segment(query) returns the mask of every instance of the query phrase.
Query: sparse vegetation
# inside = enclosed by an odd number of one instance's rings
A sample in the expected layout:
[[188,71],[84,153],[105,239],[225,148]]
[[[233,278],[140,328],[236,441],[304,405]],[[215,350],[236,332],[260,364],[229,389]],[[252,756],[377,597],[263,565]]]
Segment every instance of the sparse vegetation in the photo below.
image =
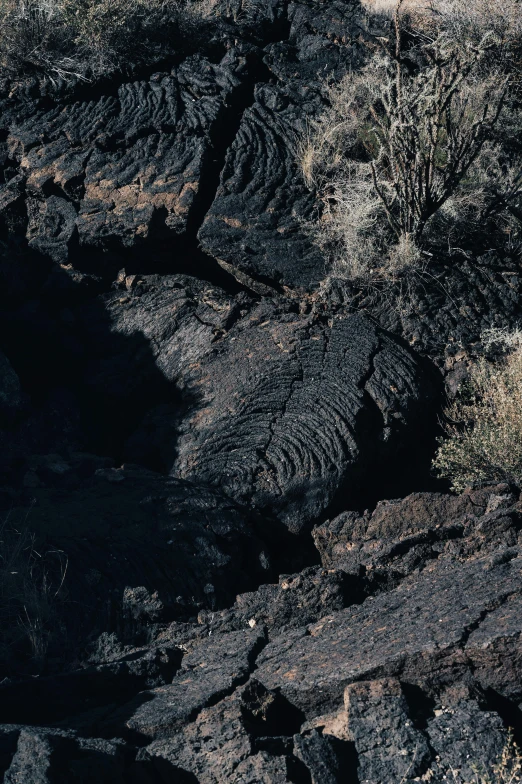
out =
[[514,741],[512,731],[510,731],[501,754],[496,761],[487,765],[474,760],[470,761],[471,774],[444,767],[437,758],[435,766],[431,768],[427,781],[444,781],[450,784],[517,784],[522,781],[522,757],[519,747]]
[[91,79],[133,66],[157,60],[169,54],[175,34],[182,18],[186,23],[192,17],[206,17],[212,14],[216,0],[122,0],[0,0],[0,68],[9,75],[17,77],[32,72],[43,74],[54,80]]
[[62,597],[67,561],[63,553],[57,551],[39,552],[36,546],[34,537],[26,531],[11,527],[7,519],[0,527],[0,666],[8,667],[13,660],[31,660],[38,665],[44,661],[52,635],[56,636],[59,631],[57,603]]
[[522,331],[509,332],[494,330],[484,336],[486,348],[494,346],[504,351],[504,357],[495,361],[481,358],[471,370],[470,382],[460,395],[446,410],[446,437],[438,450],[434,465],[439,475],[451,481],[453,489],[459,491],[474,483],[499,480],[522,485]]
[[494,30],[487,30],[478,43],[472,36],[457,37],[441,24],[425,29],[404,21],[403,10],[412,6],[403,0],[396,2],[392,37],[374,46],[366,66],[328,88],[329,105],[321,117],[312,123],[299,151],[304,180],[316,190],[323,205],[321,217],[312,229],[316,240],[332,258],[334,273],[351,278],[391,277],[422,262],[426,246],[451,245],[487,226],[488,238],[496,228],[506,233],[505,220],[515,224],[514,231],[520,231],[519,201],[522,193],[522,166],[515,152],[505,153],[501,126],[507,126],[510,75],[492,64],[492,55],[503,43]]

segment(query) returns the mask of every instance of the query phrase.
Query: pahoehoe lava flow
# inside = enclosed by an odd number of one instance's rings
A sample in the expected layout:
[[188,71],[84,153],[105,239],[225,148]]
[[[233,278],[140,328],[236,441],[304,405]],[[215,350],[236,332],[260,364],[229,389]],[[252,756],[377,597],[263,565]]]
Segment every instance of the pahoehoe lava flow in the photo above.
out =
[[[8,784],[225,784],[412,784],[420,781],[500,784],[518,781],[522,735],[522,466],[451,487],[432,461],[447,433],[472,434],[481,402],[474,372],[492,384],[510,372],[520,351],[522,185],[513,171],[521,159],[519,44],[508,44],[519,15],[502,10],[502,36],[481,36],[451,0],[434,0],[434,17],[413,0],[166,0],[63,0],[0,0],[0,203],[0,776]],[[385,256],[400,188],[388,205],[377,165],[393,183],[392,144],[380,158],[375,151],[391,128],[392,98],[363,117],[365,103],[387,88],[360,78],[393,61],[396,96],[403,68],[412,87],[401,109],[404,134],[422,74],[436,61],[437,25],[454,24],[438,66],[441,74],[466,33],[484,79],[496,51],[506,85],[500,124],[484,132],[485,168],[503,180],[503,190],[484,185],[479,198],[449,199],[414,250],[410,233],[399,239],[415,260],[403,271]],[[365,208],[360,168],[373,173],[374,200],[364,231],[374,231],[386,202],[380,254],[363,279],[339,264],[341,240],[321,241],[339,217],[339,192],[349,183],[356,194],[343,205]],[[447,171],[459,141],[448,110],[437,127],[437,144],[456,143],[429,163]],[[325,124],[342,84],[355,84],[341,125]],[[462,176],[467,189],[477,187],[481,148]],[[475,233],[473,243],[457,222],[460,208]],[[465,428],[451,416],[475,406]],[[489,228],[498,217],[503,246]],[[15,54],[7,47],[35,35]],[[162,23],[150,28],[158,5]],[[488,213],[480,225],[478,201]]]

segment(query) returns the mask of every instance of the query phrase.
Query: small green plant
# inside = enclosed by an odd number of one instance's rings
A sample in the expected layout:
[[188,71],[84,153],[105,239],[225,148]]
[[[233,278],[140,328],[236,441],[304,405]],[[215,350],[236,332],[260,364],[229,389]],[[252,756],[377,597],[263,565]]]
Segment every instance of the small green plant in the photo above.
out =
[[441,477],[449,479],[454,490],[461,491],[467,486],[486,481],[508,481],[522,486],[522,332],[491,331],[485,335],[486,348],[496,343],[507,352],[501,360],[493,361],[481,358],[471,370],[469,383],[459,396],[446,410],[446,438],[442,441],[434,461],[434,468]]

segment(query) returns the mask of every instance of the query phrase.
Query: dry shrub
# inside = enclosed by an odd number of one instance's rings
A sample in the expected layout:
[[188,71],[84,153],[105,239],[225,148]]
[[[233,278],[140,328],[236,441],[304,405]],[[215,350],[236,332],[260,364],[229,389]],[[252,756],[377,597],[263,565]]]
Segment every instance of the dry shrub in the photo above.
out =
[[402,5],[396,5],[395,36],[376,48],[366,65],[358,72],[349,74],[337,84],[327,85],[328,108],[310,125],[298,151],[305,184],[316,190],[323,205],[321,218],[312,229],[315,238],[332,259],[334,272],[353,278],[393,275],[420,264],[424,244],[451,244],[487,225],[502,215],[501,224],[510,208],[515,225],[519,226],[522,181],[520,160],[505,155],[501,146],[493,140],[504,117],[510,82],[502,73],[486,64],[497,39],[490,32],[478,44],[438,31],[434,38],[409,31],[408,44],[404,45]]
[[488,31],[494,31],[505,43],[512,42],[516,43],[522,33],[522,5],[520,0],[465,0],[433,0],[429,5],[437,23],[457,35],[473,36],[477,39],[482,36]]
[[522,166],[519,153],[506,153],[503,145],[498,142],[487,141],[461,181],[459,188],[447,200],[433,217],[427,228],[427,236],[433,243],[442,240],[450,248],[468,244],[471,239],[489,249],[493,243],[501,244],[508,253],[519,253],[522,249]]
[[15,73],[32,68],[40,68],[50,72],[56,77],[75,74],[79,68],[79,63],[68,54],[71,47],[67,35],[69,31],[65,22],[64,4],[58,0],[0,0],[0,66],[9,73]]
[[51,638],[61,632],[57,609],[58,602],[62,600],[67,564],[67,560],[62,552],[53,550],[42,553],[36,547],[34,537],[26,531],[11,527],[6,520],[0,527],[0,666],[7,667],[11,664],[30,659],[38,665],[44,661]]
[[479,360],[471,370],[469,385],[446,410],[446,437],[438,450],[433,466],[440,476],[449,479],[454,490],[461,491],[467,486],[486,481],[507,481],[522,486],[522,331],[509,332],[496,330],[487,332],[484,338],[485,346],[490,349],[493,344],[507,352],[504,357],[497,361]]

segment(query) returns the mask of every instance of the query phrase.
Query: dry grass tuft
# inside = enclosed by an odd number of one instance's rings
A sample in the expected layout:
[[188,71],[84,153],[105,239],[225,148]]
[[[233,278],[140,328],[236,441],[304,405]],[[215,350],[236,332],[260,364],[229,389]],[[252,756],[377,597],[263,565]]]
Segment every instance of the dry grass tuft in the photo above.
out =
[[445,412],[448,422],[446,429],[447,438],[441,444],[434,462],[434,467],[440,476],[451,480],[453,490],[460,491],[467,486],[486,481],[509,481],[522,487],[522,331],[510,332],[496,330],[485,333],[485,347],[498,346],[506,352],[504,357],[497,361],[479,360],[472,369],[468,387]]
[[[488,31],[494,31],[507,40],[515,41],[522,34],[522,8],[520,0],[439,0],[403,0],[402,11],[407,14],[419,25],[431,27],[435,26],[439,29],[451,30],[461,35],[481,37]],[[361,0],[361,4],[368,12],[392,18],[397,6],[397,0]]]
[[59,625],[56,604],[61,600],[67,568],[67,560],[62,552],[56,551],[39,552],[36,547],[34,537],[26,531],[21,531],[5,522],[0,527],[0,666],[8,667],[14,662],[30,659],[38,665],[44,661],[52,635],[56,635]]

